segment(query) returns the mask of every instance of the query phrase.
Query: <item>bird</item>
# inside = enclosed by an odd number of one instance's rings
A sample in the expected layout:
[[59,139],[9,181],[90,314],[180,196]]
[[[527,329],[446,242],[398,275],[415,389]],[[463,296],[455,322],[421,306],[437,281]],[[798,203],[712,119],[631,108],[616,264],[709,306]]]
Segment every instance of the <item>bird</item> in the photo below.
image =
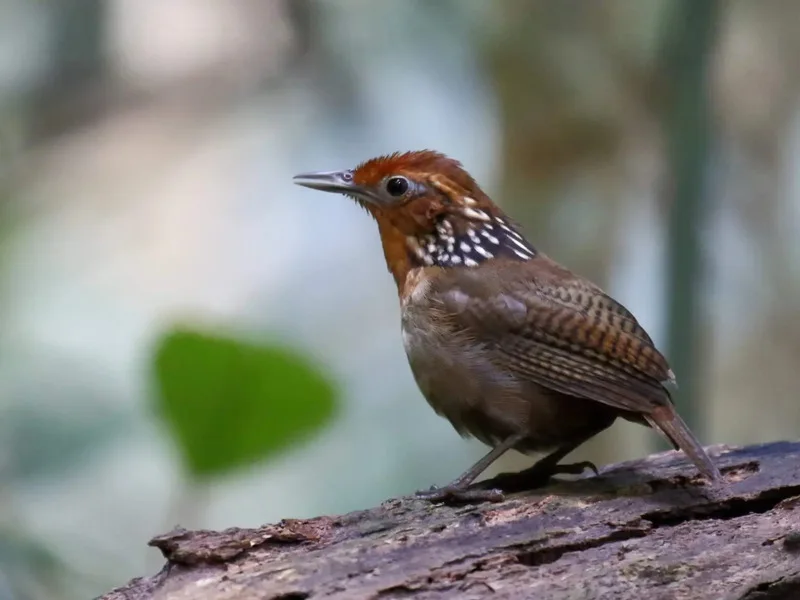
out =
[[671,367],[632,313],[598,286],[551,259],[524,236],[519,225],[495,204],[458,160],[433,150],[418,150],[377,156],[350,169],[297,174],[292,181],[309,189],[346,195],[367,211],[376,221],[385,260],[398,292],[402,338],[412,376],[429,405],[462,436],[475,438],[490,447],[490,451],[451,483],[416,492],[431,501],[463,502],[504,499],[505,488],[472,485],[482,472],[510,449],[527,454],[545,454],[533,466],[515,474],[505,474],[509,488],[524,482],[536,487],[557,474],[581,474],[589,469],[598,474],[596,466],[588,461],[562,465],[560,461],[580,445],[612,425],[618,417],[655,429],[692,460],[699,472],[714,484],[721,479],[720,472],[677,411],[668,390],[677,384]]

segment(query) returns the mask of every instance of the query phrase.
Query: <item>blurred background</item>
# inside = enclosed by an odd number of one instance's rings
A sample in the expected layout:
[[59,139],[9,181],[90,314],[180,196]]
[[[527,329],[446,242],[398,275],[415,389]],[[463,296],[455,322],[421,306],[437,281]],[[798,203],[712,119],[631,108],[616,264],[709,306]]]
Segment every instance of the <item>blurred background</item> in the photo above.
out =
[[[800,46],[800,3],[696,0],[398,0],[377,3],[369,0],[0,0],[0,600],[84,599],[161,567],[161,557],[146,541],[174,526],[224,528],[359,509],[451,479],[485,451],[478,442],[463,440],[427,407],[410,376],[400,337],[396,292],[384,264],[374,223],[348,200],[292,186],[292,175],[301,171],[347,168],[369,157],[398,150],[433,148],[458,158],[540,249],[603,286],[633,311],[672,361],[681,387],[677,402],[703,442],[739,444],[798,438],[800,340],[800,74],[794,65]],[[663,447],[653,432],[620,422],[574,454],[601,463],[633,458]],[[529,465],[532,460],[509,455],[493,472]]]

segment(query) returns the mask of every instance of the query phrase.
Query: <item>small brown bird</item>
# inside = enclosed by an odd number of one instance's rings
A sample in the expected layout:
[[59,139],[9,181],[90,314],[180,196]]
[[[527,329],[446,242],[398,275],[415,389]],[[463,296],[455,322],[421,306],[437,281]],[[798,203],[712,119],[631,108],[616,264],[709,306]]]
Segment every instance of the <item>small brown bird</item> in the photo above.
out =
[[477,476],[510,448],[525,453],[550,451],[532,467],[515,476],[536,486],[557,473],[581,473],[586,467],[598,472],[590,462],[562,466],[559,461],[584,442],[610,426],[618,416],[659,430],[676,448],[684,451],[704,475],[715,482],[721,475],[675,409],[665,385],[676,381],[669,365],[632,314],[594,284],[570,272],[533,247],[458,162],[439,153],[427,150],[376,157],[350,170],[296,175],[295,183],[312,189],[349,195],[376,219],[387,265],[397,285],[402,313],[402,335],[413,376],[429,404],[463,436],[473,436],[493,449],[451,484],[420,493],[433,500],[501,499],[500,490],[467,489]]

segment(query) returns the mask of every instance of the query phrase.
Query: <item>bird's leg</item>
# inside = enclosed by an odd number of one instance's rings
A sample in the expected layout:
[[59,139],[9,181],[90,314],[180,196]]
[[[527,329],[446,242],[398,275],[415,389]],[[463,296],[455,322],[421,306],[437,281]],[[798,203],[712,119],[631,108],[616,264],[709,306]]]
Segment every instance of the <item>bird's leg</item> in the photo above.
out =
[[592,436],[588,436],[587,438],[565,444],[538,461],[531,467],[516,473],[502,473],[486,483],[507,492],[531,489],[545,485],[553,475],[562,474],[580,475],[587,469],[592,470],[596,476],[600,474],[597,468],[591,461],[585,461],[569,464],[558,464],[562,459]]
[[502,491],[498,489],[468,489],[469,485],[487,468],[495,461],[525,438],[525,434],[516,434],[509,437],[490,451],[460,476],[445,486],[439,487],[434,486],[427,490],[417,492],[417,497],[434,502],[459,503],[493,501],[494,502],[502,501],[504,497]]

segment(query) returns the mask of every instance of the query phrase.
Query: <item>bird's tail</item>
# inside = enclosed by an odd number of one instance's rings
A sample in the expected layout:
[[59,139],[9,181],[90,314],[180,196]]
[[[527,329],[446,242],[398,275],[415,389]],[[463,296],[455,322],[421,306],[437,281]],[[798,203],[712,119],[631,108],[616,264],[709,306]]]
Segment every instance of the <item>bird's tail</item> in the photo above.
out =
[[672,406],[662,406],[648,414],[644,415],[650,426],[666,436],[676,449],[682,450],[695,464],[701,473],[711,480],[715,482],[722,478],[719,470],[709,457],[700,443],[680,416]]

